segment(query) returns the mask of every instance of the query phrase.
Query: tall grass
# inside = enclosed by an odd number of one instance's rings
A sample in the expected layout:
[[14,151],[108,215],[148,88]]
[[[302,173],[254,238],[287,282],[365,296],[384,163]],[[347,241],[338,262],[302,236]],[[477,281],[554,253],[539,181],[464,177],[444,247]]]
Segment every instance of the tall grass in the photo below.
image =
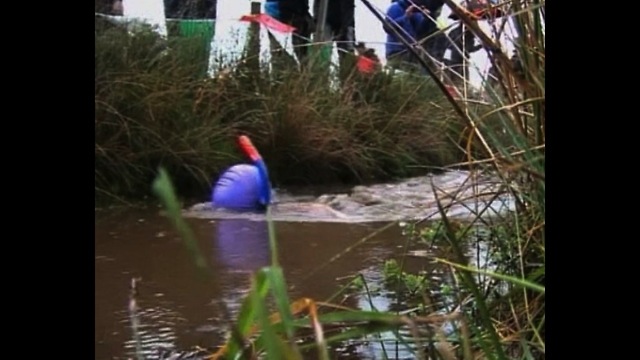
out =
[[[510,16],[495,20],[491,35],[484,33],[473,19],[450,0],[444,1],[482,41],[486,48],[494,49],[488,56],[500,75],[496,85],[490,86],[488,81],[485,91],[492,98],[490,104],[479,106],[463,98],[460,102],[469,116],[466,141],[467,164],[473,173],[492,173],[501,179],[503,190],[515,203],[515,211],[506,213],[493,213],[487,204],[479,204],[468,210],[476,216],[462,224],[447,218],[444,206],[440,204],[442,221],[435,232],[451,250],[450,259],[435,259],[438,263],[446,264],[459,281],[457,287],[458,307],[462,312],[471,331],[471,339],[484,358],[545,358],[545,298],[544,294],[545,260],[545,69],[544,0],[505,2]],[[521,63],[521,69],[515,68],[500,43],[500,29],[505,21],[511,21],[515,29],[514,44]],[[481,269],[469,265],[468,246],[479,247],[481,243],[486,245],[493,260]],[[427,233],[434,237],[432,226],[430,232],[420,232],[418,238]],[[462,350],[458,355],[468,358],[469,354]],[[478,225],[483,229],[484,235],[478,236]]]
[[269,69],[268,64],[258,64],[258,69],[246,56],[218,68],[212,78],[199,76],[202,64],[191,50],[194,40],[177,37],[161,40],[151,31],[143,31],[133,35],[117,27],[101,25],[96,19],[95,121],[96,132],[95,155],[95,186],[102,192],[125,198],[146,196],[156,168],[163,165],[174,177],[176,187],[181,194],[202,196],[208,190],[211,182],[223,169],[241,160],[233,142],[239,132],[251,136],[268,163],[275,185],[375,181],[416,174],[420,165],[437,167],[461,161],[464,155],[450,139],[458,134],[462,125],[431,80],[411,78],[399,81],[381,73],[371,78],[359,76],[353,69],[337,89],[320,80],[311,72],[288,68]]

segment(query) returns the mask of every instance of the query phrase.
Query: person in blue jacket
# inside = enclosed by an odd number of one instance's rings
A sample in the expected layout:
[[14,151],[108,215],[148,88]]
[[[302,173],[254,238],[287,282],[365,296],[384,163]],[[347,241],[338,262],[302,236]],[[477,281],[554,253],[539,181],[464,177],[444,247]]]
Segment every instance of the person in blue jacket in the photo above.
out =
[[[422,39],[438,31],[436,20],[440,15],[444,2],[443,0],[397,0],[392,3],[387,10],[386,14],[389,21],[397,23],[404,31],[400,31],[400,35],[410,44],[414,44],[418,40]],[[386,47],[386,57],[389,65],[406,71],[420,71],[420,63],[414,56],[386,25],[384,29],[387,34]],[[424,10],[429,16],[423,15]]]

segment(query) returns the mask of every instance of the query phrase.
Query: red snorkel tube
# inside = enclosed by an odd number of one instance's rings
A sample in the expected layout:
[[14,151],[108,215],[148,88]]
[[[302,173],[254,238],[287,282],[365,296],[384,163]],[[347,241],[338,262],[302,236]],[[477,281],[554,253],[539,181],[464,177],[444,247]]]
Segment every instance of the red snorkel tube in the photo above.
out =
[[241,149],[259,170],[260,180],[260,201],[262,205],[266,206],[270,205],[271,199],[271,187],[266,166],[260,154],[251,141],[246,135],[240,135],[238,141],[239,145]]

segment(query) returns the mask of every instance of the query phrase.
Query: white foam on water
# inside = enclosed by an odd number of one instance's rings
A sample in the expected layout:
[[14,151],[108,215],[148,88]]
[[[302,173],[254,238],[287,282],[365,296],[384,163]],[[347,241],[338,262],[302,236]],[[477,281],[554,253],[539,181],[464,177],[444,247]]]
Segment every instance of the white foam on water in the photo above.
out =
[[[327,194],[328,200],[321,200],[325,195],[313,200],[296,201],[295,197],[285,202],[274,203],[271,214],[272,221],[303,222],[365,223],[378,222],[426,220],[436,220],[442,218],[435,195],[436,191],[446,214],[450,218],[473,218],[482,211],[483,217],[488,218],[515,210],[515,200],[508,194],[500,190],[500,183],[487,174],[477,177],[463,171],[452,171],[437,175],[410,178],[397,182],[354,187],[350,194]],[[182,212],[185,217],[207,219],[245,219],[255,221],[266,221],[265,215],[260,213],[241,213],[212,207],[210,202],[193,205]],[[358,193],[365,194],[368,198],[380,202],[367,205],[358,203]],[[497,192],[502,194],[496,197]]]

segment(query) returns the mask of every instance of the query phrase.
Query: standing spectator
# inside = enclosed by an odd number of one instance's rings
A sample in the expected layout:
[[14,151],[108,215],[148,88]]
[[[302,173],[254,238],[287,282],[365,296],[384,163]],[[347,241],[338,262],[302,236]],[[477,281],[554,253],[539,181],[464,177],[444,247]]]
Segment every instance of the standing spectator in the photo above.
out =
[[112,5],[112,7],[111,14],[117,16],[122,16],[123,14],[123,5],[122,0],[115,0]]
[[[444,4],[443,0],[397,0],[390,5],[386,13],[388,21],[394,22],[402,28],[399,35],[410,44],[414,44],[419,39],[434,34],[438,29],[437,24],[435,20],[439,15]],[[416,58],[395,35],[386,25],[384,29],[387,34],[386,51],[386,58],[390,66],[398,68],[402,70],[411,72],[420,70],[420,63]],[[424,12],[428,13],[429,17],[425,16]]]
[[[296,28],[293,33],[292,41],[294,48],[294,53],[302,65],[305,62],[308,54],[311,34],[314,30],[314,22],[312,17],[309,12],[309,0],[266,0],[264,7],[267,14],[281,22],[292,26]],[[272,41],[272,50],[275,47]],[[275,53],[271,56],[277,56]]]
[[[341,70],[349,65],[345,62],[350,55],[354,55],[355,49],[355,0],[328,0],[327,7],[327,13],[324,32],[322,41],[331,41],[336,42],[339,58]],[[321,0],[314,0],[314,13],[317,21],[319,11],[319,7]]]
[[217,0],[164,0],[165,8],[165,14],[167,18],[178,19],[215,19],[217,16]]
[[451,50],[451,56],[448,65],[453,83],[459,86],[469,80],[469,70],[468,61],[470,54],[482,49],[482,44],[476,44],[476,37],[470,30],[468,27],[461,23],[448,34],[452,41],[449,45],[449,49]]
[[426,10],[427,14],[426,18],[422,27],[419,28],[417,34],[417,39],[422,42],[423,47],[428,54],[435,60],[442,63],[447,48],[448,40],[443,32],[438,28],[437,20],[440,16],[444,5],[444,0],[423,0],[422,10]]

